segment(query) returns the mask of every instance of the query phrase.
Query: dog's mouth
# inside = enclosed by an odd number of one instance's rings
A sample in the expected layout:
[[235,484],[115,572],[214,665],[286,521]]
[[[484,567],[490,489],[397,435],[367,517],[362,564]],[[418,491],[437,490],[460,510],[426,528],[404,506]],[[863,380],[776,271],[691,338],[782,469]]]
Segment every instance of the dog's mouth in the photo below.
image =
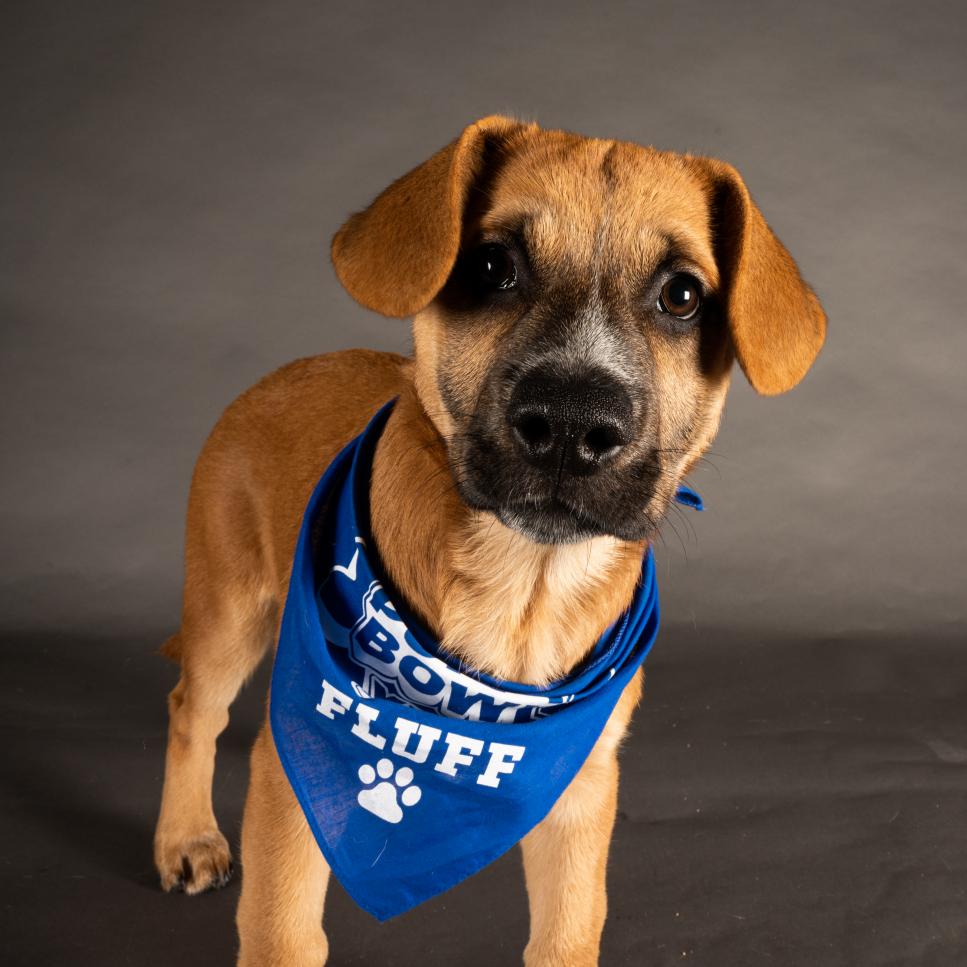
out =
[[510,503],[497,507],[494,511],[501,523],[538,543],[547,544],[571,543],[611,533],[611,528],[587,513],[582,509],[556,496]]
[[453,460],[457,489],[464,503],[471,509],[491,513],[505,526],[540,544],[570,544],[602,536],[634,541],[651,538],[657,529],[661,513],[648,511],[654,500],[656,477],[632,473],[609,475],[608,480],[599,477],[554,481],[529,473],[526,469],[501,460],[498,449],[482,451],[471,448]]
[[571,544],[605,536],[634,542],[653,539],[667,509],[666,486],[671,474],[660,464],[656,450],[639,444],[636,455],[583,475],[530,466],[511,443],[478,427],[456,434],[448,442],[449,463],[460,498],[468,508],[493,514],[502,524],[538,544]]

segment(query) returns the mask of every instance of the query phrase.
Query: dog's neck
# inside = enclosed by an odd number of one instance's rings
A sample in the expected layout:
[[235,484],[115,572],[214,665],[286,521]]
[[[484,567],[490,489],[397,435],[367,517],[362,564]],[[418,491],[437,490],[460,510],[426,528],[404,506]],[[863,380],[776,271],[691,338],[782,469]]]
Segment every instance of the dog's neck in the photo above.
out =
[[640,572],[643,545],[604,537],[567,545],[537,545],[488,515],[469,510],[456,492],[443,441],[412,391],[401,394],[377,448],[372,479],[371,524],[374,540],[387,573],[408,604],[440,640],[442,647],[475,669],[507,679],[541,685],[565,675],[587,654],[601,634],[629,604]]

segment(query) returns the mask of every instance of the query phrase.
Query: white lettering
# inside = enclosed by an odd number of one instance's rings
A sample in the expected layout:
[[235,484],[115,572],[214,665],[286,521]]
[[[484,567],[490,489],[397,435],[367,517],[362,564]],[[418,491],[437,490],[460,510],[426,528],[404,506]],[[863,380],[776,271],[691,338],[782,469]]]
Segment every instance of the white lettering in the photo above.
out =
[[457,776],[457,766],[471,765],[476,757],[482,753],[484,746],[483,741],[454,733],[449,733],[444,737],[448,747],[441,762],[435,765],[436,770],[451,776]]
[[342,715],[352,707],[352,699],[326,681],[322,682],[323,690],[322,697],[315,710],[328,718],[334,719],[336,714]]
[[485,770],[477,779],[476,783],[495,788],[500,784],[500,775],[513,773],[516,765],[522,758],[525,751],[524,747],[495,742],[489,744],[490,760]]
[[[344,574],[352,581],[356,580],[357,569],[359,554],[359,550],[357,547],[348,567],[337,564],[333,566],[332,570]],[[364,540],[360,537],[356,537],[355,542],[361,545],[365,544]]]
[[[425,724],[420,725],[399,716],[396,720],[396,735],[392,748],[394,754],[410,759],[419,764],[425,763],[435,742],[441,737],[441,730]],[[410,739],[415,735],[419,735],[419,740],[415,751],[409,751]]]
[[378,718],[379,711],[360,702],[356,709],[357,721],[351,729],[352,733],[365,742],[381,750],[385,747],[386,741],[385,737],[373,733],[370,729],[371,724]]

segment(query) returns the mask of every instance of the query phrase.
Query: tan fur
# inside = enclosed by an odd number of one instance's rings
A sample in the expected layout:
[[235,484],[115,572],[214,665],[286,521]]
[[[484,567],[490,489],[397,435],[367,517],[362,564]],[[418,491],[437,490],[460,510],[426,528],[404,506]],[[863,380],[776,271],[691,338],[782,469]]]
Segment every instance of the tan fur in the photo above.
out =
[[362,304],[387,316],[406,317],[425,307],[443,285],[459,249],[464,207],[473,181],[482,166],[489,140],[506,138],[516,132],[535,129],[498,115],[471,124],[458,139],[388,187],[365,211],[355,214],[335,235],[332,246],[333,262],[342,285]]
[[[470,404],[490,364],[513,331],[513,320],[497,315],[470,334],[459,313],[437,299],[466,236],[495,230],[523,212],[531,214],[531,244],[545,271],[568,280],[592,320],[586,331],[599,350],[610,338],[595,280],[606,276],[619,292],[653,268],[669,232],[688,250],[689,270],[727,291],[731,337],[707,344],[642,332],[639,346],[654,359],[655,431],[665,450],[653,511],[659,518],[683,473],[698,459],[717,431],[734,349],[752,383],[763,392],[780,391],[800,378],[822,342],[822,312],[731,169],[720,164],[488,117],[384,192],[368,210],[352,217],[334,239],[333,257],[341,281],[358,300],[388,315],[414,314],[415,359],[357,350],[295,362],[264,379],[230,406],[208,440],[196,466],[189,503],[182,627],[164,649],[182,664],[182,676],[169,701],[171,724],[155,856],[164,887],[194,893],[225,881],[230,852],[211,811],[211,786],[216,738],[227,723],[230,701],[275,641],[298,527],[308,495],[331,459],[391,396],[399,398],[377,448],[371,489],[373,534],[387,573],[405,600],[451,652],[478,669],[509,679],[541,684],[568,673],[627,605],[638,575],[643,543],[600,537],[569,545],[537,545],[485,513],[470,510],[458,496],[460,429],[440,390],[445,384],[456,405]],[[605,869],[617,798],[617,750],[642,687],[640,674],[627,689],[582,770],[545,820],[522,842],[532,922],[525,962],[530,967],[595,966],[606,910]],[[244,878],[238,918],[241,965],[320,965],[328,954],[321,921],[328,871],[282,771],[267,722],[255,744],[242,839]],[[733,220],[726,239],[714,231],[723,211]],[[609,165],[610,182],[595,176]]]

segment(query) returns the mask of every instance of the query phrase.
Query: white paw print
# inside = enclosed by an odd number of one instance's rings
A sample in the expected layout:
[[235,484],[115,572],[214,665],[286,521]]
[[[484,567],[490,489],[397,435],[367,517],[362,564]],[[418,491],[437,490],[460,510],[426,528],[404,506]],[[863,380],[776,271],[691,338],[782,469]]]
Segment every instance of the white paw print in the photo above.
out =
[[[414,775],[413,770],[405,766],[395,771],[395,783],[388,781],[394,774],[394,764],[390,759],[384,758],[379,760],[375,768],[368,764],[362,765],[358,771],[359,780],[367,787],[358,794],[357,800],[362,807],[385,821],[395,824],[401,821],[404,814],[399,802],[406,807],[412,807],[420,801],[423,791],[417,786],[411,785]],[[377,775],[381,781],[376,785]]]

